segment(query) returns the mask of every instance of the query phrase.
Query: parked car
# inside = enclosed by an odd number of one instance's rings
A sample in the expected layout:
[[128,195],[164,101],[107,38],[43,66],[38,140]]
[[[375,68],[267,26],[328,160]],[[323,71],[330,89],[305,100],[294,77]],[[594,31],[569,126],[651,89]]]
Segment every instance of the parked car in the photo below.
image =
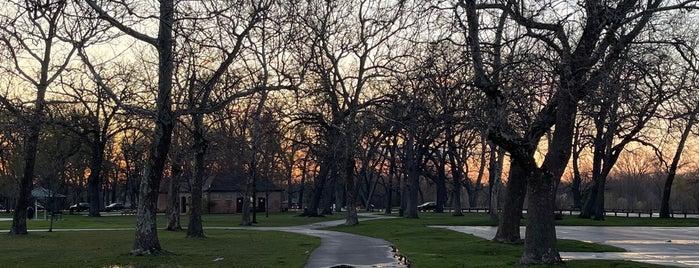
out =
[[434,211],[436,208],[436,202],[432,201],[431,202],[427,202],[417,206],[419,212],[420,211]]
[[87,210],[89,210],[90,206],[90,204],[88,203],[78,203],[74,204],[69,207],[69,211],[72,213],[73,212],[81,212]]
[[109,212],[112,211],[119,211],[124,209],[125,207],[123,203],[115,202],[117,203],[112,203],[105,207],[105,211]]

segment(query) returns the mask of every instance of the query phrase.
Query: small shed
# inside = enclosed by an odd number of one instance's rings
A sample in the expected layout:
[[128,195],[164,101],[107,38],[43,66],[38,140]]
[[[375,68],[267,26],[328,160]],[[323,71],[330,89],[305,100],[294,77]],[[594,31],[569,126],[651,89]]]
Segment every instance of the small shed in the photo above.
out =
[[44,209],[44,219],[48,219],[47,212],[59,212],[66,196],[62,194],[56,193],[50,190],[43,187],[36,187],[31,191],[32,197],[34,200],[34,211],[38,212],[41,205]]
[[[247,175],[243,174],[222,174],[208,177],[205,182],[203,191],[204,209],[209,213],[241,213],[246,187],[247,179]],[[283,207],[282,202],[283,192],[283,188],[275,184],[268,179],[264,178],[258,178],[255,183],[256,200],[255,203],[258,211],[281,212]]]

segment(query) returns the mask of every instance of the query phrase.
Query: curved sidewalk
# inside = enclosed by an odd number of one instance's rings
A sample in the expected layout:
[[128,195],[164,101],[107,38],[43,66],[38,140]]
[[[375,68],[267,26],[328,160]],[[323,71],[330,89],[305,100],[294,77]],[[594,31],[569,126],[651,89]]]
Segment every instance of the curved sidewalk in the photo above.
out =
[[[577,252],[561,252],[561,257],[568,260],[573,259],[603,259],[626,260],[663,265],[686,267],[699,267],[699,227],[605,227],[583,226],[556,226],[556,232],[558,238],[591,242],[616,246],[627,250],[627,252],[607,252],[599,253]],[[497,227],[481,226],[429,226],[431,227],[447,229],[470,234],[490,240],[494,237]],[[524,226],[521,231],[524,238]]]
[[[345,220],[336,220],[334,221],[320,222],[301,226],[283,227],[222,227],[218,228],[214,227],[205,229],[235,229],[258,230],[270,230],[290,232],[317,237],[321,239],[321,245],[312,252],[306,265],[305,268],[353,267],[407,267],[402,265],[393,257],[392,246],[388,241],[380,239],[334,231],[317,230],[321,228],[341,225],[345,223]],[[361,217],[360,222],[370,220],[392,218],[373,214],[360,214]]]

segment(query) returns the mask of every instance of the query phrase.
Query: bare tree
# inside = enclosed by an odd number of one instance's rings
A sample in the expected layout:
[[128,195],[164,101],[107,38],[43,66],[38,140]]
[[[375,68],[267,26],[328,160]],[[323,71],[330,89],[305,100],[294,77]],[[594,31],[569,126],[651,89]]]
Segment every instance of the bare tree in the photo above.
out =
[[[693,44],[677,44],[675,47],[679,55],[683,60],[687,67],[684,68],[685,71],[676,78],[683,93],[678,94],[679,98],[672,103],[669,108],[674,113],[678,113],[683,124],[679,125],[681,132],[671,161],[668,164],[661,151],[656,149],[656,153],[660,161],[664,166],[667,174],[663,188],[660,211],[660,218],[671,218],[670,198],[672,193],[673,185],[683,152],[692,130],[697,123],[699,111],[699,99],[697,99],[697,83],[699,76],[699,70],[697,66],[697,57]],[[675,116],[672,116],[667,124],[671,125],[678,120],[673,120]]]
[[[658,108],[674,94],[663,81],[662,74],[648,68],[637,68],[620,65],[616,70],[611,72],[608,82],[598,88],[597,94],[593,94],[587,107],[596,112],[591,115],[594,128],[592,135],[593,159],[591,175],[594,183],[580,217],[587,218],[594,214],[594,220],[604,220],[604,193],[607,177],[626,146],[635,140],[643,142],[640,133],[652,119],[657,117]],[[634,66],[651,66],[648,62],[640,59],[640,63],[630,64]],[[639,59],[648,58],[651,53],[644,52],[645,57],[632,57]],[[656,58],[663,58],[662,53]],[[656,64],[660,66],[665,64]]]
[[[312,86],[316,90],[313,94],[327,105],[323,110],[310,112],[305,117],[323,129],[318,132],[324,133],[326,148],[322,155],[320,175],[316,180],[316,189],[307,214],[315,216],[323,189],[330,189],[324,184],[327,178],[340,178],[346,197],[346,205],[348,213],[346,225],[358,225],[355,205],[357,201],[355,170],[355,157],[360,138],[356,135],[359,131],[359,115],[377,101],[377,96],[373,96],[368,89],[386,77],[391,67],[401,56],[394,38],[406,29],[408,23],[404,16],[406,4],[402,1],[396,4],[366,0],[357,4],[346,1],[308,1],[304,3],[310,13],[298,15],[306,35],[311,40],[303,50],[301,57],[310,57],[309,71],[316,80]],[[348,36],[355,38],[344,38]]]
[[[95,0],[85,0],[91,10],[97,13],[99,17],[126,34],[153,47],[158,52],[158,83],[155,104],[155,113],[153,114],[155,126],[147,164],[143,179],[140,186],[136,228],[136,235],[132,251],[135,255],[147,255],[160,253],[162,249],[158,238],[156,220],[158,190],[163,174],[170,146],[175,119],[172,110],[172,101],[171,96],[174,65],[174,57],[173,52],[174,38],[173,34],[175,11],[174,0],[161,0],[157,9],[157,36],[153,37],[137,31],[107,12]],[[98,74],[92,69],[93,75],[99,78]],[[87,57],[84,53],[80,53],[83,58]]]
[[[92,217],[100,216],[100,210],[104,205],[100,196],[100,186],[102,182],[105,154],[108,144],[114,136],[122,132],[126,126],[116,124],[117,117],[121,116],[122,112],[119,108],[111,99],[101,86],[97,85],[84,75],[75,73],[71,76],[62,78],[63,88],[62,93],[75,111],[79,111],[85,114],[87,122],[76,125],[71,122],[60,122],[80,136],[90,149],[90,160],[88,180],[88,198],[90,207],[88,215]],[[120,99],[125,100],[129,99],[130,90],[122,90]]]
[[27,234],[26,217],[26,209],[29,203],[35,172],[36,156],[40,133],[45,120],[44,116],[49,88],[66,69],[75,49],[60,50],[67,45],[60,40],[67,37],[66,29],[70,29],[65,13],[68,4],[67,0],[57,0],[44,2],[24,1],[4,1],[0,8],[0,42],[3,47],[3,56],[9,59],[10,65],[1,67],[6,73],[23,81],[23,86],[32,88],[36,93],[33,100],[25,104],[18,92],[7,92],[0,97],[0,103],[23,121],[27,126],[27,132],[24,141],[23,171],[20,179],[19,196],[15,207],[10,234]]
[[[470,54],[475,70],[473,77],[474,84],[487,95],[492,107],[488,138],[509,152],[513,160],[522,170],[527,179],[527,190],[529,194],[527,232],[524,252],[518,263],[525,264],[562,262],[556,246],[556,237],[553,213],[555,201],[555,189],[570,157],[574,126],[579,102],[600,84],[609,72],[630,48],[632,43],[647,26],[656,12],[675,8],[692,7],[693,2],[674,3],[666,4],[660,1],[640,2],[631,0],[617,3],[613,6],[598,2],[586,2],[582,7],[569,5],[565,15],[561,9],[550,10],[549,6],[568,5],[563,3],[528,6],[512,1],[493,4],[479,4],[475,1],[460,1],[458,11],[463,10],[466,22],[462,25],[470,46]],[[556,56],[552,59],[556,64],[556,80],[551,97],[529,126],[535,135],[523,136],[517,132],[504,113],[508,98],[502,88],[499,64],[499,53],[493,53],[496,64],[486,66],[481,31],[484,27],[479,19],[479,12],[484,15],[486,10],[499,10],[498,17],[506,19],[510,18],[520,28],[525,29],[524,36],[530,37]],[[554,125],[556,126],[549,141],[549,149],[546,153],[542,164],[538,165],[534,158],[534,151],[539,139]],[[568,28],[563,22],[572,16],[579,19],[580,28]],[[495,34],[496,44],[502,35]]]

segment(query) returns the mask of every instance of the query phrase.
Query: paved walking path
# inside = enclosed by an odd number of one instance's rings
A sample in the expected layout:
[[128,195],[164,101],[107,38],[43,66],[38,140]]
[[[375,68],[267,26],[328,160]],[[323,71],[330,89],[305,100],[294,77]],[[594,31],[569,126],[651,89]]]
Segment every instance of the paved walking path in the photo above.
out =
[[[627,260],[664,265],[668,265],[684,267],[699,267],[699,227],[603,227],[581,226],[556,226],[557,238],[578,240],[611,245],[623,248],[628,252],[585,253],[577,252],[561,252],[561,257],[565,259],[608,259]],[[430,227],[442,228],[470,234],[487,239],[492,239],[498,227],[478,226],[432,226]],[[524,226],[521,231],[524,238]]]
[[[321,238],[321,246],[313,251],[305,267],[309,268],[332,267],[340,265],[346,265],[354,267],[405,267],[396,260],[392,251],[392,245],[386,240],[363,236],[339,232],[320,230],[316,229],[344,224],[346,220],[335,220],[337,221],[323,222],[302,226],[304,229],[295,232],[302,234],[314,236]],[[391,218],[374,214],[359,214],[364,217],[360,221]]]
[[[306,235],[317,237],[321,238],[321,245],[312,252],[305,267],[308,268],[322,268],[347,266],[360,268],[367,267],[406,267],[405,265],[401,265],[393,256],[391,244],[386,240],[351,234],[339,232],[323,230],[317,230],[321,228],[341,225],[345,223],[345,219],[332,221],[322,222],[299,226],[287,227],[213,227],[208,229],[235,229],[258,230],[271,230],[291,232]],[[360,213],[361,221],[391,218],[390,217],[367,213],[367,214]]]

